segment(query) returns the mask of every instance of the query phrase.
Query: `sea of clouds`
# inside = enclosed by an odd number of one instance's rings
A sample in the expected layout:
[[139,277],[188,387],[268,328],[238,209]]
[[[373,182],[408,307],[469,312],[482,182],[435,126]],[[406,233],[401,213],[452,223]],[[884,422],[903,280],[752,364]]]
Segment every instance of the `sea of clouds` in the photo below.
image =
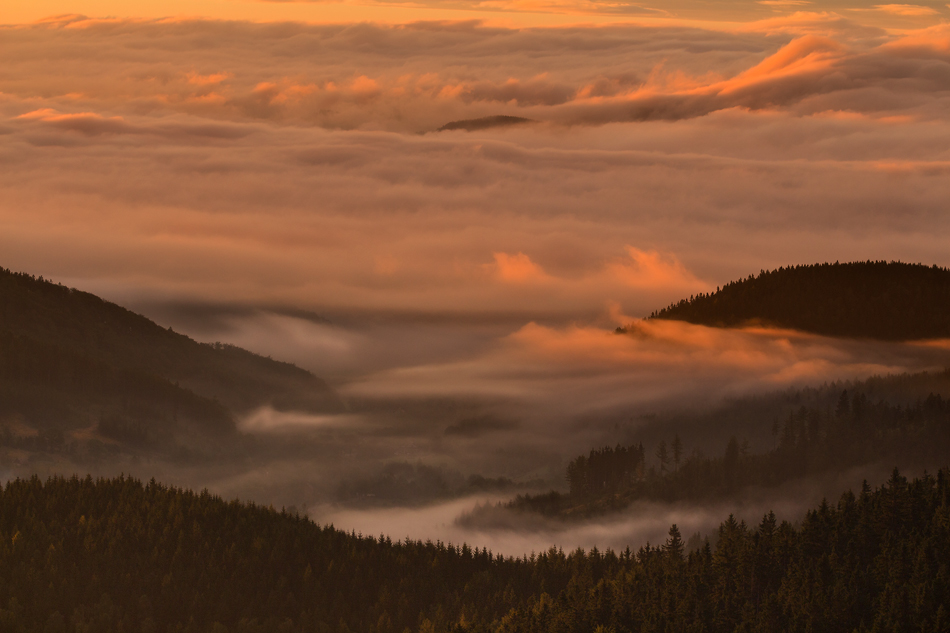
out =
[[[738,24],[679,23],[506,27],[474,21],[327,24],[267,23],[205,19],[97,19],[69,16],[0,28],[0,265],[54,279],[122,303],[201,340],[222,340],[299,364],[328,379],[352,407],[343,417],[308,416],[262,409],[242,421],[243,433],[286,443],[286,455],[209,475],[164,473],[227,494],[312,504],[322,516],[368,532],[388,521],[401,529],[419,508],[371,510],[332,507],[337,484],[393,463],[427,463],[457,474],[555,482],[568,458],[613,439],[616,421],[672,406],[698,406],[773,389],[946,365],[946,347],[935,344],[867,344],[764,329],[722,331],[676,323],[643,322],[621,337],[612,330],[680,299],[765,269],[797,263],[881,259],[948,265],[950,174],[950,27],[912,22],[933,15],[906,5],[874,5],[875,16],[894,15],[898,29],[856,19],[862,14],[811,8]],[[419,525],[449,524],[458,539],[468,534],[453,519],[479,498],[430,505]],[[472,131],[437,131],[448,122],[498,115],[522,117],[531,122]],[[551,531],[502,543],[505,550],[540,549]],[[319,455],[295,453],[292,437],[305,435],[323,447]],[[580,530],[570,544],[604,542]]]

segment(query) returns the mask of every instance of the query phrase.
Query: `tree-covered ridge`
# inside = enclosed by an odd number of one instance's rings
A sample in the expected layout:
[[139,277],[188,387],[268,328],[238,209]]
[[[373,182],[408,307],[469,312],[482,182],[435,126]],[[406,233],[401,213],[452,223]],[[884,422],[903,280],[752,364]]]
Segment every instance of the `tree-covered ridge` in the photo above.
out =
[[464,617],[490,622],[499,619],[533,593],[533,587],[545,585],[558,592],[564,589],[569,570],[562,559],[551,569],[522,560],[504,559],[468,547],[364,537],[316,525],[306,518],[260,506],[224,501],[205,492],[200,494],[124,478],[105,480],[55,478],[45,482],[36,478],[8,483],[0,498],[0,631],[42,631],[54,620],[59,631],[390,631],[417,630],[427,619],[442,629]]
[[166,436],[176,428],[220,432],[234,429],[233,416],[263,405],[315,411],[333,410],[340,405],[329,387],[307,371],[224,344],[203,344],[164,328],[142,316],[92,295],[32,276],[0,269],[0,396],[0,420],[23,419],[28,426],[41,431],[100,426],[107,437],[150,439]]
[[529,558],[506,558],[468,547],[360,536],[317,525],[297,515],[124,478],[108,480],[77,479],[16,480],[0,491],[0,631],[14,633],[110,631],[367,631],[633,632],[688,631],[944,631],[948,627],[950,588],[950,471],[943,471],[911,482],[895,473],[883,488],[844,494],[836,505],[824,503],[795,526],[768,514],[754,529],[731,517],[719,527],[717,542],[687,554],[676,526],[663,546],[645,546],[634,552],[552,550]]
[[798,528],[787,522],[778,523],[771,512],[754,529],[731,517],[719,527],[715,549],[707,545],[683,557],[683,543],[674,525],[664,546],[640,548],[632,565],[601,580],[574,583],[561,596],[541,596],[530,609],[518,608],[506,618],[499,630],[508,632],[633,631],[757,631],[898,632],[947,630],[950,620],[950,473],[942,469],[935,479],[929,476],[909,482],[897,473],[879,490],[872,492],[866,485],[858,496],[846,492],[834,506],[825,502],[805,516]]
[[732,327],[758,323],[832,336],[894,340],[908,340],[950,337],[950,269],[897,262],[865,262],[804,265],[761,271],[759,275],[732,282],[714,292],[690,297],[652,314],[650,318],[680,320],[709,326]]
[[677,433],[647,449],[642,442],[599,448],[573,459],[565,470],[570,492],[520,496],[507,504],[509,508],[563,517],[582,517],[623,509],[639,499],[660,501],[699,500],[736,496],[749,486],[774,487],[808,477],[819,477],[847,472],[851,468],[879,464],[899,464],[919,470],[943,463],[950,450],[950,401],[937,393],[908,404],[869,399],[868,392],[915,383],[930,384],[934,377],[925,373],[914,376],[895,376],[889,381],[874,379],[852,385],[852,391],[842,390],[833,406],[804,405],[771,423],[775,447],[755,454],[746,440],[732,436],[721,455],[707,456],[694,447],[687,447]]
[[183,427],[212,436],[218,436],[234,431],[234,420],[230,412],[216,400],[201,397],[164,379],[143,371],[117,368],[72,351],[8,333],[0,333],[0,419],[26,415],[39,432],[36,436],[15,437],[9,428],[0,426],[0,446],[12,446],[29,450],[56,451],[65,441],[64,430],[92,423],[102,437],[136,446],[157,448],[170,446]]

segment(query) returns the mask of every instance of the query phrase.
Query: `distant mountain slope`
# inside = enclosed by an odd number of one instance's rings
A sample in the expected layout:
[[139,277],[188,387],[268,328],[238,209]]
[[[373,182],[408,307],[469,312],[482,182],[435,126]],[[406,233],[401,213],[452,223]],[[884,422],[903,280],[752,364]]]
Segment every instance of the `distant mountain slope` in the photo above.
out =
[[200,430],[226,431],[234,429],[234,416],[264,405],[315,412],[336,410],[341,406],[332,389],[308,372],[288,363],[275,361],[229,345],[199,343],[183,335],[161,327],[146,318],[96,296],[24,274],[0,269],[0,416],[23,418],[29,427],[43,429],[51,426],[67,428],[97,423],[100,429],[125,439],[142,439],[164,434],[161,429],[193,423]]
[[[664,413],[630,429],[624,442],[596,448],[571,460],[565,473],[570,489],[566,494],[555,491],[538,495],[521,495],[506,504],[507,509],[539,513],[565,519],[583,519],[628,508],[633,503],[644,499],[663,502],[706,501],[713,499],[740,499],[753,488],[778,488],[794,482],[836,481],[847,474],[862,471],[868,477],[896,466],[919,473],[944,466],[950,450],[950,369],[944,371],[872,377],[863,381],[834,383],[742,398],[699,413]],[[475,528],[498,520],[497,510],[489,506],[466,516],[464,523]]]
[[907,340],[950,337],[950,269],[897,262],[868,262],[805,265],[761,272],[758,276],[730,283],[713,293],[694,296],[654,313],[650,318],[680,320],[703,325],[733,327],[755,322],[825,335],[886,340]]

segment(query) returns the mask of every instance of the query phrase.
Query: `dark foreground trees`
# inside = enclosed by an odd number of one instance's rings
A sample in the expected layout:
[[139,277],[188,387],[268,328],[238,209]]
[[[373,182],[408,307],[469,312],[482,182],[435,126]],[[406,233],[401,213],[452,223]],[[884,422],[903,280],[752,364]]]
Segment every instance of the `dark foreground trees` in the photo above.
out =
[[950,472],[909,482],[896,473],[882,489],[843,494],[837,504],[824,503],[796,525],[778,521],[770,513],[754,528],[730,517],[720,526],[717,544],[686,554],[675,525],[665,545],[618,553],[597,551],[565,553],[554,549],[532,558],[504,558],[472,548],[359,536],[316,525],[299,516],[130,479],[64,479],[13,481],[0,492],[0,632],[76,631],[462,631],[945,631],[950,623]]

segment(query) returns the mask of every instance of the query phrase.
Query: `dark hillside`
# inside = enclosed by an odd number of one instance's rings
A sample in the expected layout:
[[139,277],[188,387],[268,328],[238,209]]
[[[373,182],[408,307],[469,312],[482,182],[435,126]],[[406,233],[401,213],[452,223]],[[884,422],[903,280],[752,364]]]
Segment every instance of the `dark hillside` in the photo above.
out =
[[909,340],[950,337],[950,269],[897,262],[868,262],[805,265],[761,272],[758,276],[732,282],[717,291],[685,299],[653,314],[650,318],[680,320],[710,326],[733,327],[756,323],[800,330],[824,335],[885,340]]
[[19,421],[40,432],[96,427],[101,435],[118,441],[145,444],[158,444],[183,431],[222,433],[234,430],[234,417],[259,406],[318,412],[338,410],[341,405],[333,392],[319,379],[292,364],[275,361],[229,345],[199,343],[99,297],[21,273],[0,270],[0,421]]

